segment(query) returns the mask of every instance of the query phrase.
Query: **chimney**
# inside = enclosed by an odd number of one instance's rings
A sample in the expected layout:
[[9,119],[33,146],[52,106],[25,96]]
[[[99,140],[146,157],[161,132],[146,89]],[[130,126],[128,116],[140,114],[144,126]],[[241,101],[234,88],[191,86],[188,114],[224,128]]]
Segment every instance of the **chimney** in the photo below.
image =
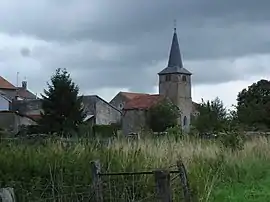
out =
[[22,81],[22,88],[26,90],[27,88],[27,81],[23,80],[25,81]]

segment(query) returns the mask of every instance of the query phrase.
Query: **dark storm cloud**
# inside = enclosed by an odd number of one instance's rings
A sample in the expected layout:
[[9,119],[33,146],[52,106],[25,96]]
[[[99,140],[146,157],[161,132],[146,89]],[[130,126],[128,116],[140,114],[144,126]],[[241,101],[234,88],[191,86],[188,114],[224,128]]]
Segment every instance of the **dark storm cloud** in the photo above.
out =
[[127,87],[139,91],[147,91],[157,84],[157,73],[166,66],[172,35],[173,19],[177,19],[177,28],[181,51],[183,55],[185,67],[194,73],[194,83],[217,83],[241,79],[243,75],[254,74],[254,68],[248,68],[240,74],[231,61],[240,56],[269,53],[270,49],[269,25],[270,19],[270,1],[262,0],[255,1],[251,0],[226,1],[208,0],[162,0],[148,1],[140,0],[136,1],[120,0],[116,1],[106,0],[63,0],[59,1],[51,0],[32,0],[12,2],[6,0],[0,2],[0,32],[9,34],[15,37],[20,34],[32,37],[42,41],[42,46],[35,45],[29,52],[25,49],[21,49],[21,54],[32,58],[40,63],[44,71],[53,72],[55,68],[64,67],[68,69],[83,88],[120,87]]

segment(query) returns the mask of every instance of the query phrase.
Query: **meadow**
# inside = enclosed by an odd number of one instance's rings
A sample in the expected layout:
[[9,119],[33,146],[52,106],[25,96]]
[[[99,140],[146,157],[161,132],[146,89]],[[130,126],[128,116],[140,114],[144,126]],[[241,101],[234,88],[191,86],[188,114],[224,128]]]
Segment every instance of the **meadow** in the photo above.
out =
[[[108,145],[92,140],[76,140],[72,143],[54,140],[48,140],[36,143],[27,143],[20,141],[0,141],[0,179],[1,187],[13,187],[19,201],[89,201],[92,196],[92,184],[90,162],[94,160],[100,160],[104,172],[141,171],[152,170],[157,168],[172,169],[178,159],[182,159],[187,169],[189,181],[194,201],[240,201],[269,201],[270,179],[270,146],[267,138],[259,137],[245,142],[243,149],[235,151],[225,148],[217,141],[188,138],[177,140],[173,138],[165,138],[153,139],[149,138],[132,141],[120,138],[114,140]],[[137,184],[133,194],[146,196],[152,193],[153,186],[151,176],[140,176],[129,181]],[[121,199],[109,200],[111,193],[123,193],[124,186],[131,186],[118,181],[111,180],[111,188],[105,191],[108,196],[107,201],[119,201]]]

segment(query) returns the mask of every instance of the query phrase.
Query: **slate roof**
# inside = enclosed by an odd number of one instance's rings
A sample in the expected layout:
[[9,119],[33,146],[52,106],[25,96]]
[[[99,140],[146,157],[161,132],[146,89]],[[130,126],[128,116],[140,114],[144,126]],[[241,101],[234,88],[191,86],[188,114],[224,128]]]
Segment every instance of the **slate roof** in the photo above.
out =
[[165,97],[161,95],[155,94],[156,95],[145,94],[143,95],[138,96],[131,100],[126,103],[124,107],[124,110],[143,109],[145,110],[150,108],[151,107],[164,99]]
[[171,74],[176,74],[174,73],[182,74],[191,75],[191,72],[184,68],[180,51],[176,29],[174,29],[174,32],[171,46],[168,63],[167,67],[157,74],[160,74],[158,75]]

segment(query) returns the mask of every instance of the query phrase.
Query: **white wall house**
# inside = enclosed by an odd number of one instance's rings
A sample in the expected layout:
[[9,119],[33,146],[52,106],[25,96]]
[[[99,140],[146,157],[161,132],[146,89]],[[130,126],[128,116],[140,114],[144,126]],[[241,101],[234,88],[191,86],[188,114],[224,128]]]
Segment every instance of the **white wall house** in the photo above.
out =
[[10,103],[11,101],[7,98],[4,96],[0,94],[0,111],[10,110],[9,109]]

